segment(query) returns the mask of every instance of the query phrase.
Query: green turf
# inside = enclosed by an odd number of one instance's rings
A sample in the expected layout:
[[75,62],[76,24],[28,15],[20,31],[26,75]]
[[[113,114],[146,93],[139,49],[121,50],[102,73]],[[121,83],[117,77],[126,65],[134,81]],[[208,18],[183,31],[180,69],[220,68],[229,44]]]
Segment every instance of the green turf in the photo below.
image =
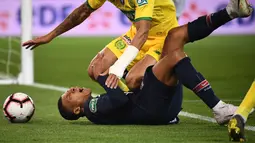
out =
[[[36,113],[32,120],[27,124],[11,124],[4,120],[2,113],[0,116],[0,142],[97,142],[192,142],[201,143],[216,142],[214,143],[224,142],[228,142],[226,127],[222,127],[215,124],[199,120],[182,117],[180,125],[168,126],[108,126],[94,125],[84,119],[79,121],[71,122],[64,121],[58,114],[56,103],[61,92],[46,90],[24,86],[0,86],[0,103],[1,107],[5,98],[11,93],[21,91],[31,95],[36,105]],[[199,42],[185,46],[187,54],[192,58],[193,65],[209,80],[217,95],[221,98],[237,105],[239,104],[249,87],[255,77],[254,68],[255,57],[254,42],[255,36],[224,36],[220,37],[211,37]],[[89,79],[86,70],[89,63],[93,56],[105,46],[112,38],[95,38],[60,38],[45,46],[38,48],[35,52],[35,80],[41,83],[52,84],[67,87],[79,85],[92,88],[94,92],[99,93],[103,91],[100,87]],[[185,98],[183,103],[184,111],[195,113],[212,117],[211,111],[192,93],[185,89],[184,94]],[[245,131],[250,143],[255,142],[255,132],[249,131]],[[249,120],[248,125],[255,126],[255,115],[252,115]]]

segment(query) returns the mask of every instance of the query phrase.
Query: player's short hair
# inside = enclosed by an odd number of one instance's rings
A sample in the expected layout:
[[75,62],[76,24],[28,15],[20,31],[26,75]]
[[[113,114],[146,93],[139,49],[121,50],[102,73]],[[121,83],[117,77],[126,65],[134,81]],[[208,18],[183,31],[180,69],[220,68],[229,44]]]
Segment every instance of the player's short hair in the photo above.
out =
[[58,109],[60,114],[64,119],[69,120],[76,120],[80,118],[80,115],[79,114],[77,115],[72,112],[66,110],[63,106],[62,101],[62,97],[60,97],[58,101]]

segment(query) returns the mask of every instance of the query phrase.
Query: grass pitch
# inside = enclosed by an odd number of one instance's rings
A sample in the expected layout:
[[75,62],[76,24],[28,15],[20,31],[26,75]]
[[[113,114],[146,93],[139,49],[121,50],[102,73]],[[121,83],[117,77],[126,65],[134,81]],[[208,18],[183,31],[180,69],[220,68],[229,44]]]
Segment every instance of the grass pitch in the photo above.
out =
[[[140,126],[136,125],[112,126],[94,125],[85,119],[69,122],[61,118],[57,110],[57,100],[62,92],[26,86],[14,85],[7,85],[5,86],[0,86],[0,105],[2,106],[5,98],[10,94],[14,92],[24,92],[31,96],[35,102],[36,107],[36,111],[34,116],[30,122],[26,124],[10,124],[4,119],[3,114],[0,114],[0,142],[97,142],[160,142],[188,143],[192,142],[197,143],[227,143],[228,139],[226,127],[208,122],[180,116],[181,120],[179,125],[157,126]],[[185,48],[187,53],[191,58],[193,64],[210,82],[217,95],[225,101],[238,105],[247,91],[255,76],[255,36],[233,36],[211,37],[196,43],[188,44]],[[35,78],[36,82],[61,86],[65,87],[76,86],[84,86],[92,88],[95,93],[99,93],[103,92],[102,88],[88,78],[86,70],[91,59],[109,42],[113,39],[108,37],[92,38],[61,38],[57,39],[50,44],[40,47],[35,52]],[[184,94],[183,110],[189,112],[212,117],[211,111],[191,92],[185,89]],[[246,135],[249,143],[255,142],[255,131],[246,131]],[[255,115],[251,115],[247,125],[255,126]],[[0,69],[4,69],[4,65],[0,65]],[[5,55],[0,54],[1,58]]]

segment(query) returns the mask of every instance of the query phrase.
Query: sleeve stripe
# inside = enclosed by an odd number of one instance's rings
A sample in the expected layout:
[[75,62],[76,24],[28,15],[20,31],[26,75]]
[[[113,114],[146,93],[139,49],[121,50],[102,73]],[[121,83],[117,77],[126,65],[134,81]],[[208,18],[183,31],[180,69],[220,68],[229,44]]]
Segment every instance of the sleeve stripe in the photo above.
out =
[[141,17],[134,20],[136,22],[142,20],[146,20],[151,21],[152,19],[152,17]]
[[90,9],[94,11],[95,10],[97,10],[93,8],[89,5],[88,0],[84,3],[90,8]]

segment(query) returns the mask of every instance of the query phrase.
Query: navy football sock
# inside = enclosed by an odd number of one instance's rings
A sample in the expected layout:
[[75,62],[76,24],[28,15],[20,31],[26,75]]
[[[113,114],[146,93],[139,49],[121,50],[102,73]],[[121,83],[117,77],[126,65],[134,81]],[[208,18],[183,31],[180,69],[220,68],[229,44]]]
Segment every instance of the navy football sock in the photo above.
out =
[[220,100],[214,93],[208,81],[199,73],[198,73],[192,65],[190,61],[190,58],[186,57],[177,63],[174,69],[174,71],[177,77],[182,83],[183,85],[191,90],[197,95],[198,95],[200,99],[202,99],[204,103],[206,103],[208,107],[212,109]]
[[224,9],[206,16],[202,16],[197,19],[193,21],[188,23],[188,30],[189,42],[193,42],[204,38],[211,34],[211,33],[219,27],[232,20],[228,14],[226,10],[227,9]]

